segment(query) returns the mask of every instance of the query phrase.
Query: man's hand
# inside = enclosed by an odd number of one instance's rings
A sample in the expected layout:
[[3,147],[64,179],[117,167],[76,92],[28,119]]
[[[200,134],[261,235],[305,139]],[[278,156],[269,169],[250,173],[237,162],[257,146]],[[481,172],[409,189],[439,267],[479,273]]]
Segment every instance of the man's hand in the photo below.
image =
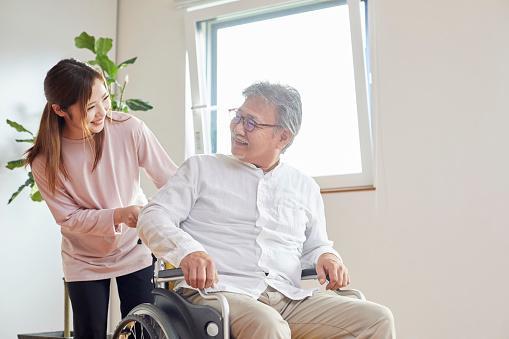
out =
[[329,278],[329,282],[326,287],[327,290],[335,290],[346,286],[350,283],[350,279],[347,268],[341,261],[337,256],[331,253],[324,253],[318,259],[316,267],[317,277],[319,281],[322,286],[326,281],[326,276],[330,277]]
[[117,225],[123,223],[132,228],[136,228],[138,217],[140,211],[143,206],[133,205],[122,208],[118,208],[114,210],[114,224]]
[[211,257],[207,253],[200,251],[194,252],[187,255],[181,260],[180,267],[183,271],[185,280],[188,285],[192,287],[201,289],[206,288],[213,287],[218,280],[215,265]]

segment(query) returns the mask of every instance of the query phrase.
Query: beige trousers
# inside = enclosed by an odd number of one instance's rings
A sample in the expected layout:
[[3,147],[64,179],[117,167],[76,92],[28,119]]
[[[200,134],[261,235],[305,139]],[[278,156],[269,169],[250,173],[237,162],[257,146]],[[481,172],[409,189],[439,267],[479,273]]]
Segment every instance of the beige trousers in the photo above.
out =
[[[229,302],[230,312],[230,329],[232,338],[243,339],[252,338],[263,339],[292,338],[323,338],[330,339],[335,338],[384,339],[395,338],[394,320],[391,312],[387,307],[368,301],[362,301],[348,297],[339,296],[333,292],[325,291],[316,292],[313,296],[300,300],[291,300],[269,286],[257,301],[248,296],[235,293],[221,292]],[[185,289],[178,291],[188,300],[195,304],[209,305],[220,311],[220,306],[216,301],[203,299],[198,292],[190,289]]]

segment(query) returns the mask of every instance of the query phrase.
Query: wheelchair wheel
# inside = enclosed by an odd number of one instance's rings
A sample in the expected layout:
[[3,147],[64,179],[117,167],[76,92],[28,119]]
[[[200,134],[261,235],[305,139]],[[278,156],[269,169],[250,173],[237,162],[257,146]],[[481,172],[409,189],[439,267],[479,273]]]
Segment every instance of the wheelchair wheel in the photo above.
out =
[[151,304],[142,304],[137,306],[123,319],[121,321],[113,334],[112,339],[135,339],[142,338],[146,339],[150,338],[155,339],[178,339],[179,337],[163,311]]

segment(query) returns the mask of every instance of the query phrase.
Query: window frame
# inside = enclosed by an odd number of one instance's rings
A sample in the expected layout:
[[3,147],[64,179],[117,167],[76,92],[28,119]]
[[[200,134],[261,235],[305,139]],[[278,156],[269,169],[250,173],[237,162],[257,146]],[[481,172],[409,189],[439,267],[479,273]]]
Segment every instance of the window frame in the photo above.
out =
[[[209,7],[196,9],[189,8],[185,17],[185,29],[190,81],[191,99],[192,103],[191,110],[194,131],[195,153],[211,153],[214,149],[214,144],[211,133],[215,127],[211,122],[216,121],[216,86],[213,82],[215,69],[214,59],[216,55],[215,46],[215,41],[217,30],[225,27],[293,14],[338,5],[348,5],[349,11],[350,31],[351,35],[356,98],[362,173],[344,174],[313,177],[324,192],[349,190],[353,188],[368,189],[374,189],[374,146],[372,134],[372,119],[370,113],[373,108],[373,101],[368,100],[372,95],[368,80],[367,74],[371,75],[373,67],[372,63],[366,63],[366,55],[371,59],[370,27],[369,22],[367,0],[293,1],[289,3],[284,0],[247,0],[227,3]],[[364,50],[360,5],[361,1],[366,3],[366,22],[365,33],[367,51]],[[369,66],[368,73],[365,69]]]

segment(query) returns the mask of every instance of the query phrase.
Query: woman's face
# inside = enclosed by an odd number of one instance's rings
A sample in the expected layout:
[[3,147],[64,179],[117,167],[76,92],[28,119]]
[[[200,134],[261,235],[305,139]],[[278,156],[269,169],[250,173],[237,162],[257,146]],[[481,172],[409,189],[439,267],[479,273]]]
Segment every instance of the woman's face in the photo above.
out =
[[[101,80],[96,79],[92,88],[91,96],[86,107],[86,124],[89,130],[92,134],[101,132],[103,130],[106,117],[111,108],[111,103],[108,92]],[[68,114],[64,115],[67,130],[66,137],[75,138],[83,138],[84,134],[83,127],[81,121],[81,108],[78,102],[68,108]]]

